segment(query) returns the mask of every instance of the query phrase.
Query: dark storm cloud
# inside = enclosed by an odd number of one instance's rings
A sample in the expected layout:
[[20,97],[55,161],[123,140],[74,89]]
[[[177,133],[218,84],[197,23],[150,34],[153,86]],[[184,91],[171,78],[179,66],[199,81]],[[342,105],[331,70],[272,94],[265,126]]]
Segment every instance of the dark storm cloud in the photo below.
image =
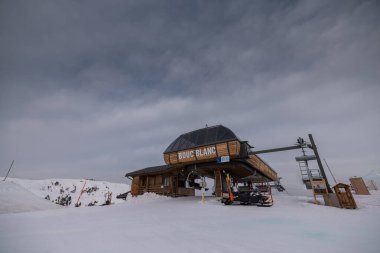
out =
[[[380,39],[379,4],[375,1],[232,1],[49,1],[1,1],[0,6],[0,138],[0,160],[3,167],[14,158],[19,164],[14,176],[25,177],[94,177],[120,181],[126,171],[163,163],[161,153],[169,143],[181,133],[212,124],[224,124],[259,148],[293,144],[298,136],[312,132],[316,137],[323,153],[342,178],[354,173],[361,174],[378,167],[380,112],[380,70]],[[264,156],[282,174],[296,171],[292,153]]]

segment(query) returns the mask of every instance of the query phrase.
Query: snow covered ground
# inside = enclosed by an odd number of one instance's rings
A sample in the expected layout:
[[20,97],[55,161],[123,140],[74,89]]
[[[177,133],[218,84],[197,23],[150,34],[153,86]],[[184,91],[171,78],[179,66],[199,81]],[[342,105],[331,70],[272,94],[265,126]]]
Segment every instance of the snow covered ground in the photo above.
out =
[[[100,205],[105,203],[105,193],[112,192],[112,203],[121,203],[125,201],[116,198],[120,193],[124,193],[130,190],[130,186],[126,184],[112,183],[101,181],[74,179],[56,179],[34,180],[9,178],[4,182],[0,182],[1,183],[14,183],[3,189],[6,185],[0,184],[0,200],[4,200],[12,206],[12,202],[24,202],[23,207],[24,208],[11,210],[14,212],[27,211],[27,205],[40,206],[39,210],[43,209],[42,207],[49,206],[54,208],[55,204],[51,205],[45,202],[59,203],[70,206],[74,206],[77,201],[84,184],[85,184],[84,191],[80,199],[81,206],[94,205]],[[0,213],[7,213],[9,208],[2,204],[0,207]],[[24,194],[29,194],[27,198],[21,196]],[[40,200],[42,198],[50,201]],[[18,195],[14,196],[18,191]],[[35,201],[36,197],[39,201]],[[38,205],[33,203],[39,203]],[[62,200],[67,200],[66,202]]]
[[0,214],[4,213],[21,212],[36,211],[38,210],[55,209],[62,207],[35,195],[21,186],[13,182],[9,181],[0,182]]
[[252,206],[222,206],[215,198],[209,197],[203,205],[199,197],[171,198],[149,194],[134,198],[128,198],[126,202],[117,205],[79,208],[67,208],[21,213],[0,214],[0,252],[92,252],[208,252],[293,252],[380,252],[380,191],[372,191],[370,196],[355,196],[360,209],[348,210],[310,204],[311,197],[291,196],[285,193],[277,193],[274,197],[275,203],[273,207],[263,208]]

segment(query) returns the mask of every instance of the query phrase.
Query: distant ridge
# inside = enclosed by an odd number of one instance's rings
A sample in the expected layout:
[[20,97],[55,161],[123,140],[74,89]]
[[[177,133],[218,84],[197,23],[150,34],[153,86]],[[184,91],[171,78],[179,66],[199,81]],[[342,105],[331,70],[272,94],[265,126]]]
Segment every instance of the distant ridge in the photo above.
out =
[[362,177],[366,181],[373,180],[378,187],[380,187],[380,169],[374,169],[369,172],[369,173]]

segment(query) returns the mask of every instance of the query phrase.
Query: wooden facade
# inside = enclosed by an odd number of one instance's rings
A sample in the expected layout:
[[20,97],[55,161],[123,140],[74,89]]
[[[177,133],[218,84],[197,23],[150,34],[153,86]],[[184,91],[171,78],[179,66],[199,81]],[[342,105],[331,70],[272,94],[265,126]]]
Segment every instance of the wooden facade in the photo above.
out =
[[333,187],[339,202],[340,206],[340,207],[348,209],[356,209],[357,207],[356,203],[351,192],[350,187],[349,185],[341,183],[339,183]]
[[241,144],[239,141],[234,140],[234,141],[225,142],[189,149],[166,153],[164,153],[164,160],[166,164],[170,165],[187,164],[191,164],[199,162],[203,162],[214,161],[218,157],[225,156],[229,156],[230,158],[234,158],[239,157]]
[[148,174],[144,175],[133,176],[132,183],[131,192],[133,196],[141,195],[147,192],[153,192],[159,194],[171,196],[194,196],[195,192],[194,188],[186,188],[185,182],[187,175],[179,170],[172,170],[164,173],[157,174],[153,173]]
[[250,157],[245,161],[248,163],[258,171],[261,172],[261,173],[272,181],[276,181],[277,179],[277,173],[266,163],[258,156],[253,154],[248,156]]
[[349,179],[352,187],[356,194],[361,195],[370,195],[370,193],[364,181],[361,177],[352,177]]
[[146,192],[152,192],[165,195],[174,196],[194,196],[195,192],[195,188],[199,187],[195,182],[197,176],[208,177],[214,179],[214,192],[215,196],[220,197],[222,193],[223,178],[222,174],[227,173],[237,178],[241,178],[252,176],[268,181],[277,181],[277,173],[266,163],[258,156],[250,153],[250,145],[245,141],[240,141],[232,131],[223,126],[215,126],[201,129],[184,134],[179,137],[169,145],[163,154],[164,161],[166,165],[151,167],[125,174],[132,179],[131,191],[133,196],[140,195]]

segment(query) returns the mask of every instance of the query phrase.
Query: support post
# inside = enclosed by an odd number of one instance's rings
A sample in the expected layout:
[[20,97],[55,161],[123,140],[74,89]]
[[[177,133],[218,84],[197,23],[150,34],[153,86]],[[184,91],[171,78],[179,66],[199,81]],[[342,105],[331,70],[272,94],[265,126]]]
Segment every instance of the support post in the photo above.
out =
[[2,180],[5,181],[6,180],[10,172],[14,162],[14,160],[12,160],[12,162],[8,171],[4,179]]
[[218,197],[222,197],[222,189],[221,174],[219,170],[215,170],[214,173],[215,181],[214,186],[215,184],[215,196]]
[[319,169],[320,169],[322,176],[324,179],[325,180],[327,189],[329,193],[333,193],[328,182],[323,166],[318,153],[316,145],[313,138],[312,134],[308,134],[310,141],[310,142],[312,146],[311,148],[314,152],[314,154],[315,154]]
[[302,148],[301,147],[300,145],[293,145],[295,146],[291,146],[279,148],[270,149],[262,150],[252,151],[248,153],[250,154],[259,154],[275,152],[291,150],[298,149]]

